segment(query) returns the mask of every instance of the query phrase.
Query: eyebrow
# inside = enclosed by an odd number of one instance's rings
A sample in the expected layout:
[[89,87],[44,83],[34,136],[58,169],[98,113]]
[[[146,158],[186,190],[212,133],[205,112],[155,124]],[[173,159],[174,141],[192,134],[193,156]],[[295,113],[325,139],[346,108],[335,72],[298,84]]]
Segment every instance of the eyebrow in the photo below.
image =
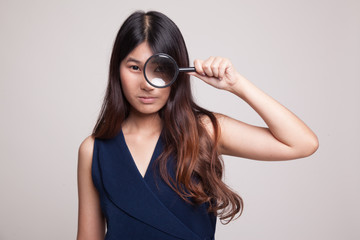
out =
[[126,62],[134,62],[138,64],[142,63],[138,60],[130,57],[129,57]]

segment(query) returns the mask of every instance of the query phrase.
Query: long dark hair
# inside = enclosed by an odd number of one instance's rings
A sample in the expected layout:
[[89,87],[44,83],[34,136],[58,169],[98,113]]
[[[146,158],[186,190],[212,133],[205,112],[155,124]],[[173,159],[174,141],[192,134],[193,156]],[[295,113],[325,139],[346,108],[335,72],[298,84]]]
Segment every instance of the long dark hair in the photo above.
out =
[[[234,219],[235,215],[241,215],[243,208],[243,202],[240,196],[231,190],[222,180],[224,163],[217,150],[219,131],[217,120],[214,114],[198,106],[194,101],[192,96],[189,75],[180,73],[177,80],[171,87],[170,95],[166,104],[159,112],[164,125],[163,132],[165,147],[164,151],[156,161],[162,178],[179,196],[189,203],[196,204],[209,203],[208,211],[218,216],[227,223]],[[187,50],[184,40],[180,31],[173,21],[163,14],[155,11],[145,12],[137,11],[130,15],[125,21],[118,32],[111,55],[108,85],[100,113],[92,135],[97,138],[112,138],[117,135],[124,120],[128,117],[130,107],[122,91],[119,68],[121,61],[135,48],[143,42],[147,42],[153,52],[167,53],[175,59],[179,66],[189,66],[189,59]],[[176,157],[176,177],[174,180],[168,173],[167,160],[171,155]],[[206,117],[211,121],[214,134],[210,136],[204,124]]]

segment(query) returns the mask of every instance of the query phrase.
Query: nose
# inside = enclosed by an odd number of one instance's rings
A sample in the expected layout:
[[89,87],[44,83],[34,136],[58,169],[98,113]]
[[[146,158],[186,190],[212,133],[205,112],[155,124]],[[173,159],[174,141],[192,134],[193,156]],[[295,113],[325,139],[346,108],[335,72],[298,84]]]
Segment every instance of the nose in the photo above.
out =
[[155,89],[155,87],[154,87],[147,82],[144,76],[142,76],[140,87],[142,90],[147,91],[151,91]]

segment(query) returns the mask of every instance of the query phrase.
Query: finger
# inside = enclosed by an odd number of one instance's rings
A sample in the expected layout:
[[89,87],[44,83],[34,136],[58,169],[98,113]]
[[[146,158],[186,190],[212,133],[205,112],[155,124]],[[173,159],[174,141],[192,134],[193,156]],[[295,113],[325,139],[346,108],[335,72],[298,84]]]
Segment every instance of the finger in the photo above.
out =
[[207,76],[212,77],[213,75],[212,68],[211,70],[211,65],[214,59],[214,57],[210,56],[212,57],[210,57],[206,60],[203,62],[202,67],[204,71]]
[[199,73],[195,72],[189,72],[186,74],[192,75],[190,76],[194,76],[198,78],[206,83],[218,88],[219,88],[218,83],[219,85],[219,80],[217,78],[201,75]]
[[225,76],[226,70],[229,66],[230,65],[231,65],[228,59],[223,58],[219,65],[219,74],[218,74],[220,79],[221,79]]
[[196,77],[200,79],[205,78],[205,76],[201,74],[200,74],[197,72],[186,72],[186,74]]
[[222,58],[220,57],[215,57],[211,65],[212,73],[213,71],[213,76],[217,78],[219,77],[219,66],[222,61]]
[[205,76],[205,73],[203,69],[202,65],[204,61],[197,59],[194,61],[194,66],[196,70],[197,73],[201,75]]

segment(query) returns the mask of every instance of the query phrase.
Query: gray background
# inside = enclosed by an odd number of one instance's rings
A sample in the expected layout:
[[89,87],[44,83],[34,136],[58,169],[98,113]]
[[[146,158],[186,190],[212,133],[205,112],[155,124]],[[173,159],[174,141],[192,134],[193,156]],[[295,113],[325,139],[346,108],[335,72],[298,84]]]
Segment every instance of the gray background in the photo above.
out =
[[[216,237],[220,239],[275,240],[295,239],[360,240],[360,187],[359,127],[360,119],[359,97],[360,63],[360,1],[321,0],[289,1],[282,0],[234,1],[160,1],[90,1],[10,0],[0,2],[0,132],[0,240],[45,239],[75,239],[77,228],[77,151],[82,140],[90,134],[98,114],[106,85],[109,59],[114,38],[124,19],[134,10],[158,10],[168,15],[180,28],[186,41],[191,59],[220,55],[231,59],[238,71],[305,121],[318,135],[321,148],[313,155],[305,159],[282,162],[264,162],[225,156],[225,181],[244,198],[245,204],[244,214],[236,221],[224,226],[218,221]],[[193,79],[195,96],[199,104],[213,111],[221,112],[249,123],[264,126],[264,122],[248,105],[230,93],[211,88],[197,79]]]

